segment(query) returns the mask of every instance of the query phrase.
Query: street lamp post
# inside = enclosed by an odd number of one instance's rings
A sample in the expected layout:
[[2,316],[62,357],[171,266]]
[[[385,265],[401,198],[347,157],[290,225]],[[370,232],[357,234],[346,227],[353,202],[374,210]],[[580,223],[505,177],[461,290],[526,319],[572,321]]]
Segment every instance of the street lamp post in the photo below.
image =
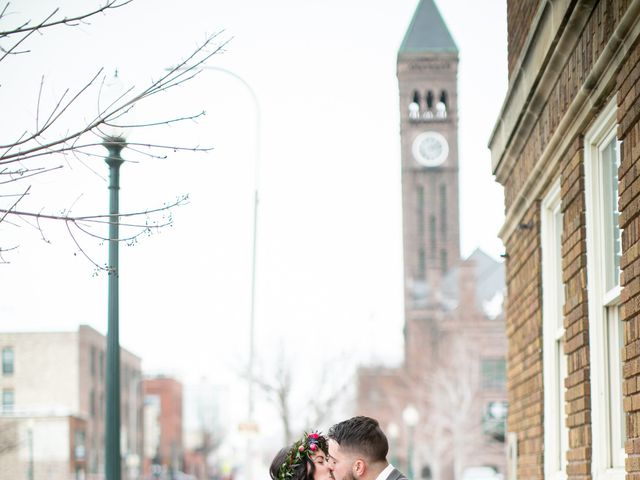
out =
[[405,407],[402,413],[403,420],[408,429],[408,441],[407,464],[407,475],[409,480],[414,480],[413,458],[414,450],[414,438],[415,428],[419,420],[419,414],[416,408],[411,403]]
[[394,466],[398,466],[397,451],[397,442],[399,435],[399,428],[397,424],[393,421],[388,424],[387,430],[389,437],[390,441],[390,456],[391,462]]
[[233,71],[217,66],[206,66],[202,69],[221,72],[233,78],[242,84],[249,93],[253,102],[256,116],[255,123],[254,178],[252,250],[251,273],[250,309],[249,330],[249,355],[247,372],[248,388],[248,413],[246,429],[247,436],[246,461],[246,480],[253,480],[253,444],[251,436],[258,431],[254,416],[255,406],[254,383],[255,351],[255,302],[256,280],[257,237],[259,194],[259,183],[261,120],[261,110],[257,95],[249,83]]
[[[240,82],[250,95],[254,105],[256,115],[255,124],[254,173],[253,218],[252,247],[250,304],[249,335],[249,355],[247,372],[248,388],[248,412],[247,423],[244,425],[247,435],[257,432],[254,415],[255,406],[254,383],[255,351],[255,301],[256,279],[257,237],[259,194],[259,175],[261,142],[261,110],[257,95],[249,83],[233,71],[217,66],[200,66],[201,70],[217,71],[227,75]],[[248,435],[246,451],[247,459],[247,471],[246,480],[252,480],[252,440]]]
[[126,145],[124,136],[109,136],[104,139],[103,145],[108,151],[108,155],[105,160],[109,168],[109,224],[108,247],[108,306],[107,311],[108,321],[106,363],[106,406],[105,437],[105,466],[106,480],[121,480],[120,429],[120,369],[119,346],[119,179],[119,169],[123,162],[121,151]]
[[33,436],[34,424],[34,420],[31,418],[27,420],[28,449],[29,454],[28,461],[28,480],[34,480],[35,473],[34,468],[34,443]]

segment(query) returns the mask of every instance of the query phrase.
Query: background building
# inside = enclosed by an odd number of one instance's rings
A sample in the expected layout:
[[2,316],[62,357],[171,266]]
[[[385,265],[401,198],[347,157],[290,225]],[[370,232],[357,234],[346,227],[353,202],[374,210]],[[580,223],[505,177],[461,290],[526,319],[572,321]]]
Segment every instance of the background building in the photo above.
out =
[[488,467],[494,474],[505,471],[504,422],[506,414],[505,358],[506,346],[502,308],[504,281],[503,265],[477,250],[466,261],[460,258],[459,240],[458,147],[458,103],[457,86],[458,50],[433,0],[421,0],[398,52],[397,71],[400,95],[405,305],[405,359],[399,368],[364,368],[359,371],[357,412],[377,417],[391,438],[391,459],[405,469],[410,478],[459,479],[467,468]]
[[143,382],[145,430],[144,467],[145,476],[153,473],[182,471],[184,462],[183,429],[183,386],[177,379],[160,376],[151,378],[145,378]]
[[[33,472],[33,479],[64,479],[73,478],[102,479],[104,475],[105,359],[106,338],[91,327],[82,325],[76,332],[32,332],[0,333],[0,350],[2,354],[2,374],[0,378],[0,389],[2,393],[2,411],[0,415],[0,435],[13,447],[0,451],[0,472],[7,468],[22,472],[16,478],[27,478],[23,472]],[[121,432],[124,478],[136,478],[139,472],[142,449],[142,407],[140,358],[121,348]]]
[[575,478],[612,479],[637,478],[640,471],[639,333],[640,211],[639,189],[640,155],[640,2],[627,0],[554,2],[508,0],[509,90],[490,141],[494,174],[504,187],[506,218],[501,233],[507,251],[507,303],[510,478]]

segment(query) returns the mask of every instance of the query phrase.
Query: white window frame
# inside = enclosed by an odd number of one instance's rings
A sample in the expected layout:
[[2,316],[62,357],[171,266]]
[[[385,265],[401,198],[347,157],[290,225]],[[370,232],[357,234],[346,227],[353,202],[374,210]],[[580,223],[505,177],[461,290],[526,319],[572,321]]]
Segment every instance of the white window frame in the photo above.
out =
[[607,282],[607,275],[611,267],[610,256],[605,254],[611,247],[611,240],[607,237],[606,200],[602,153],[607,145],[616,138],[616,98],[613,98],[585,135],[584,150],[586,218],[587,262],[591,389],[592,449],[592,476],[594,480],[622,480],[625,476],[625,457],[623,435],[624,412],[622,408],[622,380],[621,376],[622,362],[620,349],[610,347],[620,345],[621,332],[619,319],[611,326],[610,313],[618,318],[621,288],[619,284],[609,289]]
[[564,384],[567,373],[567,360],[564,350],[564,339],[565,331],[563,323],[564,287],[562,272],[562,231],[561,192],[560,181],[557,180],[543,200],[541,206],[542,285],[543,299],[543,361],[544,383],[544,466],[545,478],[553,480],[566,480],[567,453],[569,437],[564,408]]

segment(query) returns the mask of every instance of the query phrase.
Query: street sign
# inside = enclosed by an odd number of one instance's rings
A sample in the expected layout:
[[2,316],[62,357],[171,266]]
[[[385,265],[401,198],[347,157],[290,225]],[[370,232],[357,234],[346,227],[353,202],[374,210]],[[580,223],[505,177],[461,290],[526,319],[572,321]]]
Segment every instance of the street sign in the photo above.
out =
[[258,433],[259,431],[259,427],[257,423],[255,422],[242,422],[238,424],[238,429],[240,432],[247,433]]

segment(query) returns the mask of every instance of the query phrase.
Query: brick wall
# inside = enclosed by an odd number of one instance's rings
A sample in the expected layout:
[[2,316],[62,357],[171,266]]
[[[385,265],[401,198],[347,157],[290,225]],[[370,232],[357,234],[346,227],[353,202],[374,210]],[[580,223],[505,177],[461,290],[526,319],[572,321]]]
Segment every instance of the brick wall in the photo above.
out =
[[[528,179],[536,163],[541,156],[545,147],[574,99],[582,86],[586,77],[601,54],[611,33],[626,10],[628,0],[610,0],[598,2],[590,16],[589,20],[582,33],[575,49],[569,57],[555,86],[551,92],[531,134],[518,158],[512,173],[505,183],[505,203],[507,208],[512,205]],[[508,28],[522,28],[517,24]]]
[[508,66],[509,78],[512,74],[515,66],[519,58],[529,31],[531,24],[540,4],[540,0],[508,0],[507,5],[508,33]]
[[627,414],[627,441],[625,447],[628,456],[626,462],[627,471],[631,474],[628,478],[638,478],[640,472],[640,290],[640,135],[640,40],[635,45],[622,65],[617,78],[618,98],[618,139],[622,141],[621,164],[619,171],[619,193],[620,225],[622,229],[622,254],[621,264],[622,274],[621,315],[624,326],[624,335],[625,347],[623,351],[624,369],[624,407]]
[[586,252],[584,160],[582,138],[576,138],[564,157],[561,167],[561,206],[563,217],[562,248],[562,260],[563,282],[565,286],[565,303],[563,308],[565,332],[564,341],[564,352],[567,356],[567,377],[565,381],[565,395],[566,423],[569,430],[569,451],[567,455],[567,478],[576,478],[589,474],[591,470],[591,411],[589,353],[589,332],[587,290],[587,269]]
[[[521,218],[514,219],[510,208],[531,179],[532,173],[550,140],[584,83],[629,5],[629,0],[602,0],[595,2],[587,22],[544,106],[511,172],[505,175],[505,200],[508,221],[533,224],[533,229],[518,228],[505,239],[507,251],[507,331],[509,340],[508,373],[510,407],[508,429],[518,434],[518,479],[542,478],[544,465],[543,433],[542,332],[542,308],[540,270],[539,205],[535,200]],[[561,153],[557,171],[551,173],[552,177],[561,179],[561,207],[563,215],[562,250],[562,267],[565,292],[564,317],[564,350],[567,357],[568,374],[565,384],[565,403],[566,423],[569,429],[568,479],[591,479],[592,436],[586,246],[584,161],[583,138],[577,134],[566,151]],[[622,232],[622,272],[621,315],[624,326],[624,381],[623,390],[627,432],[627,479],[640,479],[640,38],[635,45],[618,67],[610,66],[616,74],[616,85],[606,92],[609,98],[617,94],[618,139],[622,142],[619,191],[620,225]],[[527,35],[536,2],[508,1],[510,72],[520,53],[522,37]]]
[[507,335],[509,339],[507,363],[508,399],[510,407],[508,417],[508,431],[518,432],[518,478],[539,479],[544,477],[542,457],[543,453],[543,434],[542,313],[541,274],[541,249],[539,229],[539,203],[535,202],[525,215],[523,223],[530,223],[536,227],[516,230],[505,242],[508,254],[506,276],[508,286],[506,315],[507,319]]

